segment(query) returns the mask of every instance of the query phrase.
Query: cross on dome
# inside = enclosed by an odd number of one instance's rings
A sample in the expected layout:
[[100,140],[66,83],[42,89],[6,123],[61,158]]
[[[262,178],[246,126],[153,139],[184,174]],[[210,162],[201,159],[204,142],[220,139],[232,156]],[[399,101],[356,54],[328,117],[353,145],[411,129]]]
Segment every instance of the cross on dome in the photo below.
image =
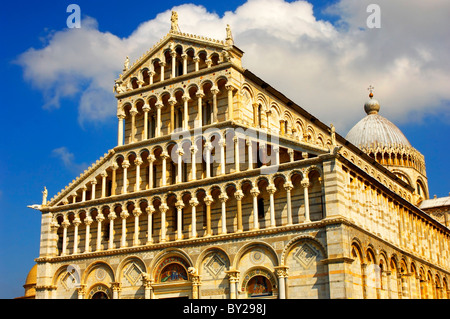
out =
[[373,96],[374,87],[371,85],[370,84],[368,88],[369,92],[369,97],[372,98]]

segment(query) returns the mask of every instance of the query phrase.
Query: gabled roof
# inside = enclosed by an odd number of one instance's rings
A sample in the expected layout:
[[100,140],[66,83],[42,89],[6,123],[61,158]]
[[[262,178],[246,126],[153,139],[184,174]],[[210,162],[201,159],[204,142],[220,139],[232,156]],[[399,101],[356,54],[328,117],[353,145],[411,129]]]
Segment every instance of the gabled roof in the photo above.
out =
[[231,41],[227,43],[227,40],[220,40],[214,39],[207,37],[184,33],[177,31],[171,31],[162,38],[150,49],[148,50],[127,69],[124,69],[124,72],[122,76],[122,80],[128,77],[132,74],[148,61],[153,59],[162,50],[171,42],[179,42],[190,43],[201,46],[213,47],[219,50],[232,49],[240,53],[242,57],[243,51],[233,45]]

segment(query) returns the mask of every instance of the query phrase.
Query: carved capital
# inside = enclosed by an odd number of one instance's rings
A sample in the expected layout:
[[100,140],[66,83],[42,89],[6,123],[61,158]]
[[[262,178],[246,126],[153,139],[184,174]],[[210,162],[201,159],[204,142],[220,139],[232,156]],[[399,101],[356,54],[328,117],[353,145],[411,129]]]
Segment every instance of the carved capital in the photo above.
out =
[[307,188],[310,187],[309,177],[308,179],[307,177],[305,178],[301,181],[301,185],[303,188]]
[[130,165],[129,161],[128,160],[124,160],[122,163],[122,168],[123,168],[127,169]]
[[250,191],[250,193],[251,193],[253,197],[257,197],[260,193],[259,189],[257,187],[253,187]]
[[148,103],[145,103],[142,109],[144,112],[149,112],[150,111],[150,107]]
[[219,196],[219,200],[223,203],[227,201],[229,199],[226,193],[221,193]]
[[275,268],[275,272],[276,274],[279,278],[283,278],[288,277],[288,273],[287,271],[289,267],[285,266],[276,266],[278,267],[273,267]]
[[155,211],[155,209],[153,205],[149,205],[146,209],[147,214],[153,214]]
[[193,197],[195,198],[192,198],[189,202],[189,203],[192,207],[196,207],[199,203],[200,202],[196,199],[198,198]]
[[235,198],[239,201],[243,199],[244,195],[242,191],[243,190],[237,190],[234,194]]
[[149,155],[147,158],[147,159],[149,162],[153,162],[156,161],[156,157],[153,155]]
[[293,189],[293,185],[292,182],[289,181],[287,182],[283,185],[287,192],[288,191],[289,191]]
[[136,208],[133,210],[133,214],[135,217],[139,217],[142,213],[141,209],[140,208]]
[[134,162],[134,163],[136,166],[140,166],[143,162],[141,158],[136,158]]
[[205,95],[203,91],[204,90],[198,90],[196,93],[197,98],[203,98]]
[[269,194],[274,194],[277,190],[278,189],[274,186],[276,185],[270,184],[266,189]]
[[178,200],[175,204],[175,207],[176,205],[177,209],[181,209],[185,207],[183,206],[185,206],[183,201],[182,200]]
[[209,206],[210,205],[213,203],[213,199],[211,195],[207,195],[204,199],[205,204]]
[[159,209],[162,213],[166,213],[167,212],[169,208],[167,204],[166,203],[162,203],[159,208]]

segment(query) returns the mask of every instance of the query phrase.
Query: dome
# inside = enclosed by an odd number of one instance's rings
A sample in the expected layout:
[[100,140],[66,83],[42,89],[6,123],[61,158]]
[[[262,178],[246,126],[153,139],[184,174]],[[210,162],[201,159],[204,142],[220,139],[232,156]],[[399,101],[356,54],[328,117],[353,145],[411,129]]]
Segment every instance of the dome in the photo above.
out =
[[35,289],[37,281],[37,264],[35,264],[31,269],[28,274],[24,285],[23,286],[25,289],[25,293],[23,297],[19,297],[18,299],[34,299],[35,297],[36,291]]
[[26,279],[25,285],[29,285],[33,284],[35,285],[37,281],[37,264],[35,264],[31,269]]
[[369,148],[379,146],[384,146],[391,145],[411,147],[411,144],[398,127],[382,116],[378,114],[380,107],[379,102],[373,98],[373,94],[371,92],[370,98],[363,107],[368,115],[358,122],[347,134],[346,139],[359,148]]

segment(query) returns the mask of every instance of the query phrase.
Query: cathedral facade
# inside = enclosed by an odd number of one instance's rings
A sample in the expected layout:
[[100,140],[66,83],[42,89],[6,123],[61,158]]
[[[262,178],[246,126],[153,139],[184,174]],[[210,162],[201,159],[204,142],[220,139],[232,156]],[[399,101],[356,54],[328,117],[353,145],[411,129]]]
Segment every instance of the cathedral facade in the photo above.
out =
[[230,29],[227,25],[225,41],[182,33],[174,12],[170,32],[131,65],[127,58],[123,70],[114,87],[117,100],[118,134],[117,146],[110,150],[49,201],[44,197],[39,209],[42,214],[40,251],[33,272],[35,298],[122,299],[138,298],[152,299],[185,297],[194,299],[299,298],[329,299],[342,298],[446,298],[450,297],[449,228],[419,209],[420,202],[429,199],[424,158],[393,124],[379,115],[380,106],[371,93],[365,108],[367,116],[351,130],[345,138],[241,65],[244,52],[235,46]]

